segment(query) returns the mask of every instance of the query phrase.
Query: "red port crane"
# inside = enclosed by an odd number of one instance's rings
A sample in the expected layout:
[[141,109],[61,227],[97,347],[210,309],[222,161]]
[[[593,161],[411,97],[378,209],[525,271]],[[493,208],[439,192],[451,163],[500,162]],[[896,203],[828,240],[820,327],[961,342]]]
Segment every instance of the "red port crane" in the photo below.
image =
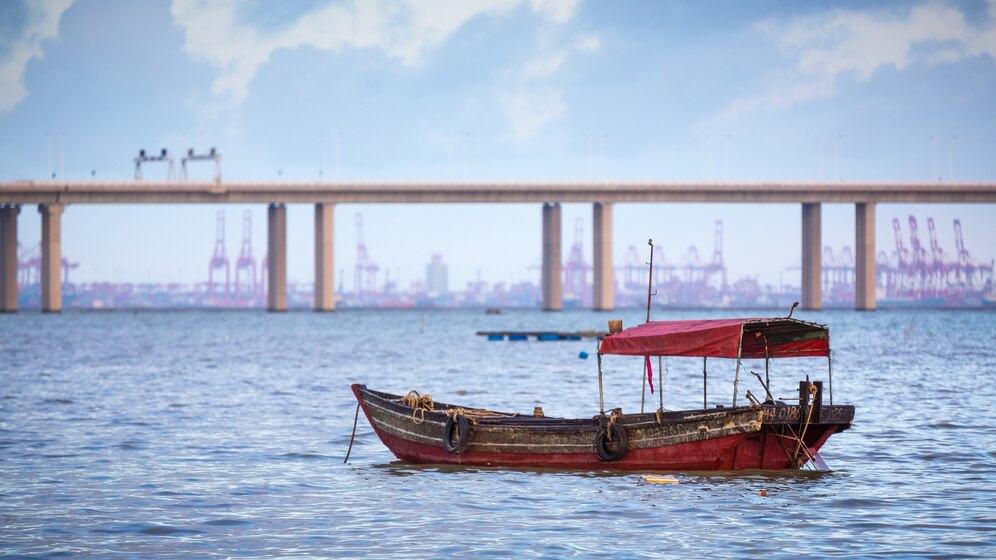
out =
[[257,264],[253,255],[251,239],[252,225],[252,214],[250,210],[246,210],[243,215],[243,234],[239,257],[235,263],[235,272],[234,295],[235,304],[242,306],[251,305],[258,301]]
[[575,225],[575,238],[565,265],[565,292],[568,298],[577,300],[583,305],[590,302],[590,285],[588,279],[588,273],[591,269],[590,265],[584,261],[583,244],[583,218],[577,218]]
[[363,229],[363,221],[362,214],[356,212],[355,219],[357,231],[357,257],[354,270],[354,291],[357,298],[361,300],[364,295],[372,295],[376,290],[376,278],[379,266],[370,260],[364,240]]
[[[225,248],[225,215],[224,210],[218,210],[216,217],[216,238],[214,252],[209,262],[209,275],[207,295],[208,301],[214,305],[222,306],[230,304],[230,267]],[[215,280],[215,273],[219,271],[224,268],[225,281],[222,288]]]

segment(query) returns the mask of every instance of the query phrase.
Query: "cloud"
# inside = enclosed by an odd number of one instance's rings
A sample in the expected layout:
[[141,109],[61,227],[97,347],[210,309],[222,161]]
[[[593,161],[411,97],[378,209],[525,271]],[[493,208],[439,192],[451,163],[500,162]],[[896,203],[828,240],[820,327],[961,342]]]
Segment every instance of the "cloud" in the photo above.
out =
[[523,79],[529,79],[547,77],[556,73],[574,52],[592,52],[600,49],[601,45],[599,36],[595,35],[584,37],[569,47],[554,49],[527,61],[523,66],[519,77]]
[[533,11],[544,14],[554,23],[564,23],[573,18],[578,6],[578,0],[531,0],[531,6]]
[[566,104],[559,89],[547,87],[523,88],[503,95],[500,100],[501,105],[510,121],[515,139],[521,141],[531,138],[543,127],[550,122],[563,116],[566,110]]
[[[279,29],[262,29],[239,18],[239,3],[235,0],[173,0],[172,15],[185,34],[185,50],[192,58],[206,61],[220,70],[212,88],[216,94],[228,96],[236,105],[249,95],[249,85],[260,66],[268,62],[273,53],[280,49],[292,49],[306,46],[336,52],[344,48],[374,48],[410,67],[416,66],[428,51],[438,46],[469,20],[482,15],[507,13],[525,0],[356,0],[352,2],[330,4],[302,15],[290,24]],[[574,0],[561,2],[533,0],[531,10],[553,22],[561,22],[573,15],[576,4]]]
[[566,115],[566,104],[560,91],[548,83],[550,78],[555,75],[575,52],[592,52],[601,48],[600,39],[596,34],[584,37],[568,46],[550,50],[525,62],[512,81],[514,88],[501,96],[500,103],[512,127],[513,135],[517,141],[524,141],[535,135],[547,124]]
[[758,24],[756,28],[776,40],[781,50],[792,59],[793,67],[770,80],[774,84],[766,93],[733,101],[714,121],[729,121],[749,112],[784,108],[818,98],[829,97],[836,93],[839,79],[850,76],[859,81],[868,81],[882,68],[891,67],[901,70],[917,63],[932,65],[957,62],[970,57],[987,56],[996,59],[996,0],[988,2],[988,18],[984,25],[969,23],[962,12],[946,3],[930,2],[901,10],[879,11],[836,11],[832,13],[786,21],[769,21]]
[[9,51],[0,56],[0,111],[8,112],[27,97],[27,90],[23,81],[25,71],[28,63],[33,59],[42,59],[44,54],[42,44],[45,40],[58,37],[59,25],[62,15],[72,4],[74,0],[32,0],[27,3],[27,19],[26,24],[19,37],[11,41]]

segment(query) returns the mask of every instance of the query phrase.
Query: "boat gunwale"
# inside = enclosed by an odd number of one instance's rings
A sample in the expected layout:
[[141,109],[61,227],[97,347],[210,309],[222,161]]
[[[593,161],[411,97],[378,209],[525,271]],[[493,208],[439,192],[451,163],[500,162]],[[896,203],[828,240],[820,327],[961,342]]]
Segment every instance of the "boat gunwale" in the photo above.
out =
[[[720,419],[761,414],[763,424],[774,425],[786,423],[765,418],[765,411],[782,408],[802,408],[797,405],[762,405],[761,407],[753,406],[727,407],[710,410],[699,410],[669,411],[663,413],[659,422],[655,412],[624,414],[619,417],[619,423],[630,428],[647,428],[660,426],[664,424],[677,424],[714,421]],[[573,418],[543,417],[494,411],[495,415],[471,414],[475,426],[496,430],[509,429],[527,429],[539,431],[574,430],[581,428],[596,430],[601,424],[601,416],[597,415],[590,418]],[[395,413],[414,417],[420,415],[422,422],[443,425],[447,419],[446,410],[456,410],[462,408],[471,412],[482,410],[435,401],[436,409],[417,409],[398,402],[403,396],[369,389],[365,384],[357,384],[366,402],[366,396],[373,396],[380,408],[387,408]],[[853,419],[854,405],[824,405],[824,410],[832,409],[841,410],[847,418]],[[851,421],[843,422],[827,422],[823,424],[850,427]],[[425,410],[423,417],[416,410]],[[849,415],[845,409],[850,409]]]

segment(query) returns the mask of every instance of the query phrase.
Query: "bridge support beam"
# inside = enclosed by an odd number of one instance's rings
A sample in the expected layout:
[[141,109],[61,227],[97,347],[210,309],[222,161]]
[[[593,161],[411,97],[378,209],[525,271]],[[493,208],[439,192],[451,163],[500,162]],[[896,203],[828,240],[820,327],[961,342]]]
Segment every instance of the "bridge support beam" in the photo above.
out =
[[268,208],[268,278],[267,311],[287,311],[286,240],[286,206],[282,203],[271,203]]
[[334,245],[333,241],[334,203],[316,203],[315,208],[315,271],[314,294],[314,307],[316,311],[331,311],[335,309],[333,272],[334,268]]
[[59,313],[62,309],[62,264],[61,241],[61,216],[65,208],[63,204],[42,204],[37,207],[41,216],[41,311],[45,313]]
[[820,310],[822,306],[822,262],[821,221],[821,203],[802,203],[802,308],[808,310]]
[[855,220],[856,227],[855,278],[855,310],[876,310],[875,292],[876,284],[875,217],[875,203],[869,202],[867,203],[856,203],[855,207],[856,211]]
[[542,221],[543,237],[542,288],[542,308],[546,311],[559,311],[563,309],[562,297],[561,208],[559,203],[545,203],[543,207]]
[[613,204],[597,202],[593,206],[593,310],[609,311],[614,309],[614,274],[612,252]]
[[17,245],[17,217],[20,211],[20,206],[16,204],[0,204],[0,312],[15,313],[18,309],[18,285],[17,274],[18,270]]

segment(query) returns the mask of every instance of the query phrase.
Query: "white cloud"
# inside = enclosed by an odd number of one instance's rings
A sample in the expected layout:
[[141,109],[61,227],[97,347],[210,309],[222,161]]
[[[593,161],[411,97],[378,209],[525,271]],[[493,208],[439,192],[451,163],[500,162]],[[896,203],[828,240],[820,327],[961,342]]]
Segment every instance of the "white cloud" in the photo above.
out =
[[577,44],[576,48],[581,51],[595,51],[601,49],[601,41],[599,36],[595,35],[591,35],[582,38]]
[[714,121],[730,121],[748,112],[783,108],[817,98],[832,96],[837,90],[838,81],[847,75],[861,81],[869,80],[879,70],[890,66],[901,70],[915,63],[936,64],[956,62],[969,57],[986,55],[996,59],[996,0],[989,0],[988,21],[984,26],[970,24],[962,12],[946,3],[938,2],[923,3],[910,9],[871,12],[857,11],[838,11],[828,14],[785,21],[770,21],[757,25],[758,29],[776,39],[781,49],[794,60],[793,68],[772,78],[773,85],[766,93],[734,101]]
[[57,37],[62,14],[72,5],[73,0],[32,0],[27,3],[27,23],[20,36],[11,42],[9,52],[4,53],[0,60],[0,111],[10,111],[28,95],[23,80],[25,71],[28,63],[33,59],[42,59],[44,54],[42,47],[43,41]]
[[519,141],[524,141],[535,135],[542,127],[565,114],[566,108],[562,93],[557,89],[550,87],[537,87],[539,88],[520,89],[502,96],[500,101],[503,109],[511,121],[514,138]]
[[525,79],[541,78],[555,74],[575,51],[580,52],[592,52],[600,49],[601,45],[600,38],[596,35],[591,35],[583,38],[569,47],[556,49],[531,59],[524,64],[520,73],[520,78]]
[[[237,104],[249,94],[249,86],[259,67],[267,62],[276,50],[308,46],[318,49],[337,51],[346,47],[376,49],[410,67],[418,64],[426,52],[438,46],[469,20],[480,15],[506,13],[525,0],[356,0],[352,2],[331,4],[302,15],[290,25],[277,30],[264,30],[239,19],[238,0],[173,0],[172,13],[175,21],[186,33],[185,51],[193,58],[204,60],[221,70],[212,87],[216,94],[229,96]],[[558,24],[573,15],[577,3],[573,0],[564,2],[531,2],[532,11]]]
[[514,138],[518,141],[524,141],[535,135],[547,124],[566,115],[566,104],[560,91],[547,83],[561,68],[574,52],[591,52],[601,48],[600,38],[596,35],[586,36],[567,47],[557,48],[526,61],[512,81],[514,89],[505,93],[501,100],[501,106],[512,126]]
[[556,23],[564,23],[573,18],[578,6],[578,0],[531,0],[531,6],[534,11],[545,15],[552,21]]

